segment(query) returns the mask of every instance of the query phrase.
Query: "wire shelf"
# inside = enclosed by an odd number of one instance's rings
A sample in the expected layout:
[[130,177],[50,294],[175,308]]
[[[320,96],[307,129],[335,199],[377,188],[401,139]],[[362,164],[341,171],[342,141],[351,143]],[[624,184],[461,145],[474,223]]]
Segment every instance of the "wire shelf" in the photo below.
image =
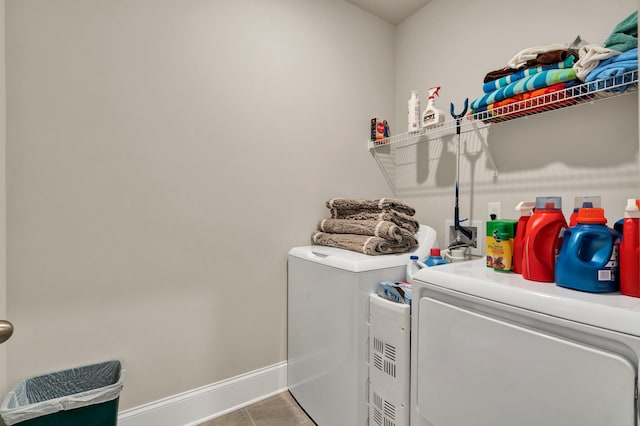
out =
[[[638,69],[613,77],[580,84],[542,95],[525,99],[485,111],[466,115],[460,122],[460,132],[466,132],[489,126],[493,123],[498,123],[529,116],[570,106],[583,103],[590,103],[623,95],[637,91],[638,85]],[[387,138],[368,141],[368,149],[370,150],[403,142],[416,142],[423,138],[434,139],[455,132],[457,124],[455,120],[451,119],[442,123],[412,132],[395,135]]]

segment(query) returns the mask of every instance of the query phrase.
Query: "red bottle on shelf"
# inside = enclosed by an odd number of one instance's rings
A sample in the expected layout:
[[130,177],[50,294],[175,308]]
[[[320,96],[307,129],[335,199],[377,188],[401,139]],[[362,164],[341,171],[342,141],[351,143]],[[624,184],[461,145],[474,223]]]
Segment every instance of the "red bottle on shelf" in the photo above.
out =
[[628,199],[625,211],[623,225],[623,235],[622,242],[620,246],[620,290],[622,294],[635,297],[640,297],[640,200],[632,199]]
[[522,267],[522,275],[525,279],[542,282],[554,282],[554,276],[556,259],[562,244],[562,233],[567,227],[567,222],[561,210],[561,197],[536,197],[536,209],[526,225],[525,240]]

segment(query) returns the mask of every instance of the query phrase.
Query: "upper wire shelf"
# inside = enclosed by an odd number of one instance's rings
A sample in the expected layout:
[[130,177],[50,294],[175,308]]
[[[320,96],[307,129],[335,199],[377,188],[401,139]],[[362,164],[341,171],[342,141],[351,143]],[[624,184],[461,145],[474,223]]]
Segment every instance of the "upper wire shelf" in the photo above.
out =
[[[549,93],[515,102],[486,111],[470,114],[461,119],[460,126],[461,133],[476,129],[486,127],[493,123],[497,123],[511,120],[583,103],[590,103],[623,95],[636,91],[638,87],[638,69],[617,76],[580,84]],[[412,132],[399,134],[386,138],[368,142],[368,150],[397,143],[419,139],[423,137],[436,138],[455,132],[457,124],[455,120],[451,119],[438,124]]]

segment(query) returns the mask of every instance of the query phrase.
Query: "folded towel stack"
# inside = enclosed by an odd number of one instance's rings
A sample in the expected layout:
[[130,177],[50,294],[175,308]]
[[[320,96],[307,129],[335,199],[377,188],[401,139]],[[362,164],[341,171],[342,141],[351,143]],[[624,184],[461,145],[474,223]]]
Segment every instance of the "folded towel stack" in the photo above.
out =
[[[494,111],[499,115],[499,108],[511,105],[509,110],[516,113],[522,109],[531,110],[536,105],[526,101],[539,96],[562,91],[574,84],[576,80],[576,72],[573,67],[578,54],[574,45],[556,43],[548,46],[538,46],[525,49],[515,55],[509,62],[509,66],[499,70],[491,71],[485,76],[483,87],[484,94],[471,102],[472,114],[485,113],[486,118],[492,118]],[[562,96],[559,101],[565,100]]]
[[311,242],[315,244],[341,248],[370,255],[376,255],[408,252],[419,245],[415,235],[419,228],[419,223],[414,218],[415,210],[411,207],[398,200],[386,198],[376,199],[357,199],[335,198],[326,202],[326,206],[330,211],[331,217],[320,221],[317,226],[317,231],[311,234]]
[[[514,118],[523,115],[528,115],[590,99],[592,95],[583,96],[585,91],[589,93],[598,90],[624,92],[629,86],[628,82],[636,81],[638,64],[637,51],[637,10],[619,23],[603,44],[589,44],[578,37],[571,43],[556,43],[523,49],[507,62],[507,66],[487,73],[484,79],[483,94],[471,102],[472,113],[478,118],[490,122]],[[593,83],[582,86],[582,82]]]

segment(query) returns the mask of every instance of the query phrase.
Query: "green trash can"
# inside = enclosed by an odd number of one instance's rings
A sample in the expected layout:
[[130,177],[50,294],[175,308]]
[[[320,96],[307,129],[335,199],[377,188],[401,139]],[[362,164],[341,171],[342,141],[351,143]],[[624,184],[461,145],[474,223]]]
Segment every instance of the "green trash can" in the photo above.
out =
[[17,425],[28,426],[116,426],[117,422],[119,395],[124,383],[124,369],[120,360],[114,360],[51,373],[21,380],[7,395],[0,407],[0,414],[7,426]]

